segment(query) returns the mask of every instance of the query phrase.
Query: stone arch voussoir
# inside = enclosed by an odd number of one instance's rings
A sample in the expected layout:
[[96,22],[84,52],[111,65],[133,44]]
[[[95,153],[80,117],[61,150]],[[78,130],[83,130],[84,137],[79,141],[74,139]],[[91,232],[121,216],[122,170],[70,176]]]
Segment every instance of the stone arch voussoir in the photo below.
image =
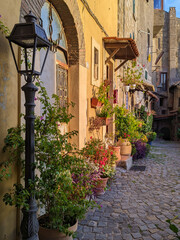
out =
[[[78,5],[76,0],[51,0],[51,1],[53,5],[56,9],[62,21],[62,22],[67,40],[68,48],[69,61],[69,65],[73,65],[80,64],[84,66],[85,66],[85,45],[83,27],[81,19]],[[24,15],[26,15],[29,11],[30,10],[40,19],[41,9],[45,1],[46,0],[22,0],[21,4],[20,17],[20,22],[24,22]]]

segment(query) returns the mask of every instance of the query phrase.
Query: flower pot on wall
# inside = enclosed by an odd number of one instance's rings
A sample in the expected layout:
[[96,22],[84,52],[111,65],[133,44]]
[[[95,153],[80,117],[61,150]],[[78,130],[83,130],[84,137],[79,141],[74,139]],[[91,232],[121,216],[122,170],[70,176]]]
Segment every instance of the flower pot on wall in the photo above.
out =
[[106,125],[108,125],[113,122],[113,118],[106,118]]
[[131,84],[130,87],[130,89],[135,90],[136,86],[136,84]]
[[102,105],[102,103],[98,101],[98,99],[94,97],[92,98],[91,99],[91,108],[95,108]]
[[107,88],[108,84],[109,86],[111,82],[109,79],[105,79],[107,80],[104,80],[104,84]]
[[[40,226],[39,229],[39,240],[73,240],[72,236],[66,236],[66,234],[58,231],[59,230],[53,229],[48,229]],[[68,231],[76,232],[77,230],[78,224],[78,220],[74,225],[68,228]],[[38,219],[40,220],[43,216]]]
[[129,92],[130,86],[129,85],[125,85],[124,87],[124,91],[127,92]]

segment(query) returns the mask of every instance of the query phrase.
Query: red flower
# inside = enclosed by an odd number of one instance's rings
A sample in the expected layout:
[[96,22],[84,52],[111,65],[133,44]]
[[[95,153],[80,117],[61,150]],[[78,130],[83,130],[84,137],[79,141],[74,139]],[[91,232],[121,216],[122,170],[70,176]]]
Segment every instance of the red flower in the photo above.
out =
[[92,136],[89,138],[92,139]]
[[113,152],[111,150],[110,154],[113,155]]

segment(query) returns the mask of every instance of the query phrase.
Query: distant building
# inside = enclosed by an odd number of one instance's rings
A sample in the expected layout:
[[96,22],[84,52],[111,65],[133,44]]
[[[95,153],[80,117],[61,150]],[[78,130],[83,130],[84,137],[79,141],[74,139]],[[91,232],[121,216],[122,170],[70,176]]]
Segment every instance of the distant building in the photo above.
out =
[[176,17],[176,11],[175,7],[170,7],[169,13],[163,10],[162,11],[163,2],[159,1],[155,1],[154,4],[154,13],[154,19],[153,42],[153,82],[156,89],[156,93],[160,100],[154,104],[154,110],[156,111],[156,115],[154,119],[154,130],[160,135],[167,139],[172,139],[176,140],[176,136],[177,130],[180,126],[180,120],[178,116],[180,105],[180,91],[179,87],[180,83],[180,25],[180,19]]

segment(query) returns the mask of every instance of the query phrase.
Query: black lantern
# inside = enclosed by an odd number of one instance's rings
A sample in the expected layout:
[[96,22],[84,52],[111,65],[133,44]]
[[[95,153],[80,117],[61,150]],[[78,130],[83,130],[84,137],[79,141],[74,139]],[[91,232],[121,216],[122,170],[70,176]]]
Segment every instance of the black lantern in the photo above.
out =
[[[15,63],[18,73],[25,75],[41,75],[41,74],[43,70],[44,66],[51,43],[48,40],[45,31],[41,26],[36,23],[37,18],[30,11],[29,14],[24,17],[26,21],[26,23],[21,23],[15,24],[15,25],[11,33],[7,38],[9,41]],[[13,43],[21,47],[21,56],[22,62],[21,66],[18,66],[17,60],[16,60],[13,47]],[[41,66],[38,70],[35,68],[36,62],[36,56],[40,50],[42,50],[46,53],[40,55],[44,55],[44,59]]]
[[[33,82],[33,77],[38,76],[42,73],[49,49],[51,44],[48,40],[44,29],[36,23],[37,18],[30,12],[29,14],[25,16],[26,23],[20,23],[15,25],[9,37],[6,37],[9,41],[15,63],[18,73],[25,76],[26,84],[22,88],[25,94],[25,107],[26,111],[25,116],[26,127],[25,138],[25,188],[30,191],[30,196],[28,200],[29,205],[29,209],[22,209],[23,214],[23,218],[21,224],[21,232],[23,240],[37,240],[40,238],[38,236],[39,226],[37,218],[37,206],[34,195],[30,190],[30,182],[33,182],[35,180],[34,157],[34,149],[35,145],[34,136],[34,122],[35,118],[34,114],[35,102],[34,104],[35,94],[38,89]],[[18,65],[13,48],[13,43],[21,47],[21,58],[22,62],[21,66]],[[36,64],[37,66],[36,57],[40,51],[41,50],[44,52],[38,56],[43,57],[42,64],[38,72],[35,68]]]

